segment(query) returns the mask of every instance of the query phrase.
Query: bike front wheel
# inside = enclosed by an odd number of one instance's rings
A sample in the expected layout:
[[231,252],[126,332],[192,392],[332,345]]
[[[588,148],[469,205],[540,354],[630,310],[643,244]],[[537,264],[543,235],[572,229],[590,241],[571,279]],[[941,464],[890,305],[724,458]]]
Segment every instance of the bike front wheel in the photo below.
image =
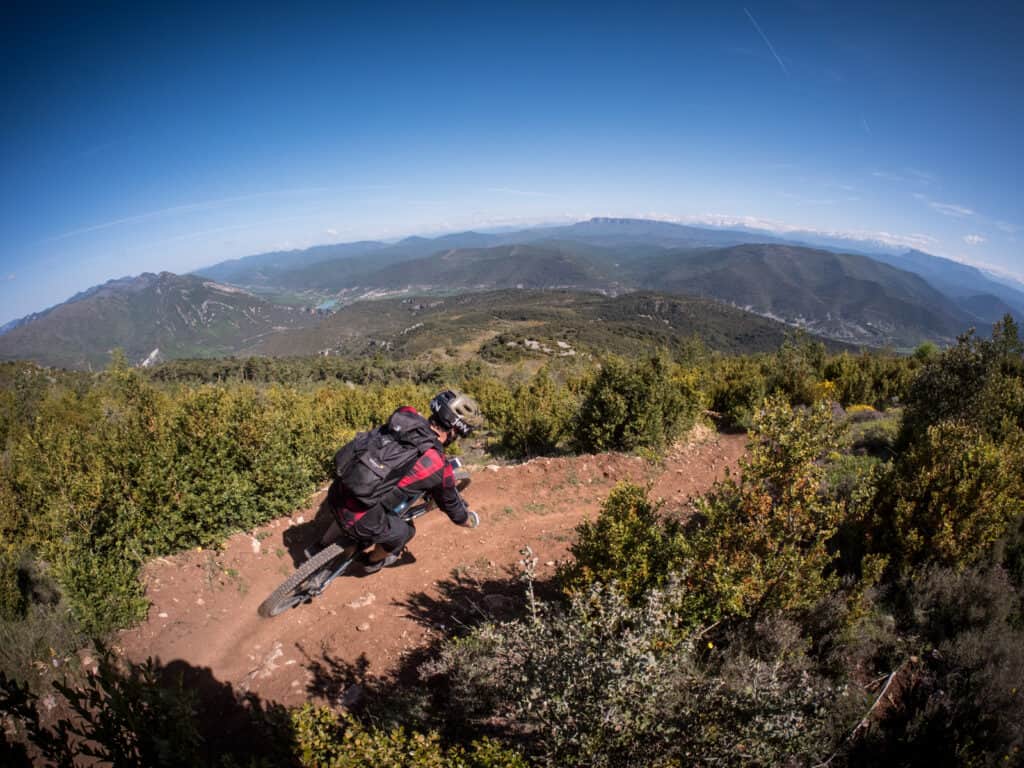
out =
[[[355,558],[355,551],[348,551],[337,543],[332,543],[306,561],[278,587],[258,608],[259,615],[266,618],[274,617],[312,598],[311,591],[321,585],[323,580],[336,570],[341,574]],[[347,562],[338,563],[339,558],[347,558]]]

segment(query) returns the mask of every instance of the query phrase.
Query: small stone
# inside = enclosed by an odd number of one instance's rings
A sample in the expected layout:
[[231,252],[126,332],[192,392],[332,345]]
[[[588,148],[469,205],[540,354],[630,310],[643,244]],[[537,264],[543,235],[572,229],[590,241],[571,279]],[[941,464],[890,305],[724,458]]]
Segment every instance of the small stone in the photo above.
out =
[[160,612],[158,615],[159,618],[168,618],[168,613],[164,612]]
[[486,470],[492,472],[498,472],[500,468],[499,466],[494,464],[491,464],[486,466]]
[[261,548],[261,542],[256,537],[252,537],[251,542],[252,550],[254,554],[260,554]]
[[196,601],[196,605],[202,606],[206,604],[203,598],[199,597]]
[[551,560],[545,562],[545,565],[549,567],[553,567],[556,565],[555,561]]
[[363,622],[356,626],[357,631],[362,632],[368,631],[372,626],[367,622]]
[[350,608],[357,609],[365,607],[373,603],[376,599],[374,593],[371,592],[367,592],[346,605]]

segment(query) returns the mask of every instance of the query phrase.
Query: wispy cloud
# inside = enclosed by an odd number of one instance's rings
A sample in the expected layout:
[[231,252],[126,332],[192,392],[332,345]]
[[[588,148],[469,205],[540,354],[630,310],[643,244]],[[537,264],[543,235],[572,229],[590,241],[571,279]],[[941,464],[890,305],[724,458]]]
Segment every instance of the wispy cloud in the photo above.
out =
[[895,182],[906,183],[912,182],[924,185],[930,185],[936,181],[936,176],[931,173],[912,168],[903,168],[897,172],[889,170],[875,170],[870,173],[873,177]]
[[327,188],[310,188],[308,189],[289,189],[207,200],[154,210],[73,230],[46,239],[42,242],[54,242],[93,232],[111,228],[140,221],[163,217],[180,213],[208,209],[231,203],[273,196],[308,193],[327,191]]
[[1020,229],[1020,227],[1008,222],[1002,221],[995,221],[994,224],[999,230],[1008,234],[1016,234]]
[[872,135],[872,131],[868,122],[865,117],[861,116],[861,123],[864,130],[867,135]]
[[338,236],[339,232],[335,229],[333,228],[329,228],[325,230],[325,233],[330,236],[334,237]]
[[960,205],[945,203],[929,200],[928,205],[935,210],[945,215],[957,218],[965,218],[974,215],[975,212],[971,209]]
[[930,248],[938,245],[938,240],[930,235],[919,233],[900,234],[883,231],[857,230],[822,230],[811,226],[755,217],[714,214],[678,217],[658,217],[667,220],[690,224],[702,224],[720,227],[741,227],[766,230],[778,233],[796,235],[802,232],[842,239],[875,241],[891,246],[901,247]]
[[774,47],[754,17],[748,9],[744,7],[744,11],[754,27],[764,41],[784,73],[789,77],[789,72],[780,56],[777,53]]
[[9,282],[14,280],[16,279],[16,275],[15,273],[11,273],[6,276],[5,280]]
[[964,242],[970,245],[979,245],[986,242],[986,238],[980,235],[976,234],[969,234],[963,237]]

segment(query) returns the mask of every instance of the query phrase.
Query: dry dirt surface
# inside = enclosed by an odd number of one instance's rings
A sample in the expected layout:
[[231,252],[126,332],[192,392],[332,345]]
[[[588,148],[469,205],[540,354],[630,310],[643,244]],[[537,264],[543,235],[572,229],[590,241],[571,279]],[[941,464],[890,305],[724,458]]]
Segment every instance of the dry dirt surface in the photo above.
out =
[[302,559],[302,551],[327,525],[326,513],[318,508],[323,491],[306,507],[253,532],[234,536],[218,551],[192,551],[150,563],[144,576],[151,605],[147,622],[119,635],[117,649],[134,662],[153,656],[169,669],[183,669],[194,685],[211,684],[291,707],[312,699],[338,705],[355,678],[394,676],[414,653],[477,617],[505,618],[523,605],[520,550],[528,545],[536,556],[538,581],[551,578],[573,539],[575,527],[584,519],[594,519],[609,490],[621,480],[650,485],[652,498],[664,498],[667,510],[684,510],[688,497],[708,490],[744,453],[746,437],[698,430],[659,464],[620,454],[540,459],[517,465],[472,467],[472,484],[463,494],[482,522],[474,531],[454,525],[436,509],[417,521],[417,535],[399,564],[364,577],[358,568],[334,581],[320,598],[269,620],[258,616],[257,607]]

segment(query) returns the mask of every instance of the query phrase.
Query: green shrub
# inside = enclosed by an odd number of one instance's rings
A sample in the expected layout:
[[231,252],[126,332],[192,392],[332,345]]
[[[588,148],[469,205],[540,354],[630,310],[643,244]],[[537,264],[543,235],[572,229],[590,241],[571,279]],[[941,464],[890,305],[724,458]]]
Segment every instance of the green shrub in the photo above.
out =
[[992,338],[987,341],[968,334],[960,338],[957,345],[930,359],[917,376],[907,397],[900,442],[903,447],[922,438],[930,427],[945,421],[953,421],[973,425],[998,443],[1016,430],[1024,428],[1024,345],[1019,338],[1017,327],[1012,318],[1008,316],[994,327]]
[[805,332],[797,331],[788,335],[772,359],[767,372],[768,388],[769,393],[783,393],[788,401],[793,404],[809,405],[820,399],[820,389],[825,361],[825,348],[823,343],[814,339]]
[[709,386],[711,391],[711,409],[722,416],[727,425],[745,428],[750,428],[754,415],[768,393],[767,382],[758,365],[749,359],[740,359],[720,364],[712,374]]
[[662,586],[670,573],[682,564],[683,545],[681,527],[677,521],[660,515],[657,506],[649,501],[644,490],[636,485],[620,484],[607,497],[595,522],[584,521],[576,528],[577,540],[569,549],[574,559],[559,573],[568,592],[586,591],[593,583],[615,584],[631,602],[638,602],[650,588]]
[[694,521],[687,532],[685,557],[688,592],[682,612],[693,624],[714,621],[725,615],[751,616],[774,610],[806,608],[835,586],[835,578],[825,573],[833,560],[826,547],[844,513],[841,505],[821,492],[824,472],[820,460],[834,450],[838,435],[828,407],[823,403],[808,410],[794,411],[781,395],[769,398],[755,422],[748,456],[742,461],[739,481],[731,476],[717,483],[712,491],[698,500]]
[[797,756],[806,763],[827,756],[833,741],[833,709],[844,694],[813,674],[800,651],[791,645],[765,649],[758,655],[736,643],[733,650],[721,651],[698,632],[682,633],[671,608],[681,600],[679,583],[649,592],[641,605],[631,606],[619,591],[596,585],[575,595],[564,611],[548,604],[537,617],[496,625],[491,623],[444,647],[439,658],[421,669],[423,675],[445,677],[451,699],[448,712],[456,728],[474,730],[500,723],[524,741],[528,755],[540,765],[556,766],[782,765]]
[[597,452],[610,450],[629,451],[641,448],[662,449],[693,424],[700,404],[687,381],[685,387],[674,378],[670,363],[661,356],[644,361],[628,362],[616,357],[610,357],[602,361],[600,369],[585,390],[574,432],[576,447],[583,452]]
[[543,368],[527,383],[516,386],[508,397],[488,397],[486,404],[480,403],[487,417],[489,426],[497,432],[502,450],[513,456],[534,456],[554,453],[569,435],[572,421],[578,406],[575,398],[566,386],[558,383],[547,368]]
[[350,716],[340,717],[327,707],[317,707],[307,704],[291,714],[299,764],[305,768],[376,768],[380,766],[418,768],[526,768],[527,764],[521,756],[489,739],[474,742],[468,752],[457,746],[447,749],[443,747],[437,734],[408,733],[402,727],[386,731],[365,727]]
[[930,562],[952,565],[966,565],[977,561],[1024,515],[1024,443],[1022,434],[1000,446],[981,430],[968,425],[948,422],[929,427],[922,439],[914,441],[899,458],[887,483],[879,511],[878,538],[882,553],[893,557],[893,562],[905,567]]

